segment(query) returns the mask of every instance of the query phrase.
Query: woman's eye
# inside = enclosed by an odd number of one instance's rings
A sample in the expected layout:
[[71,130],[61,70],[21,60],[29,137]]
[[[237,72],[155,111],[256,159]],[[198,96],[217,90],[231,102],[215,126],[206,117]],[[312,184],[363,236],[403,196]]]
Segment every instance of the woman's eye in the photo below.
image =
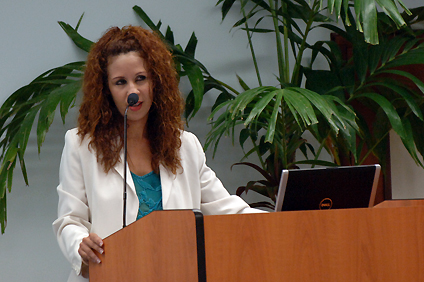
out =
[[142,81],[146,79],[146,76],[142,75],[138,75],[140,76],[137,76],[137,81]]
[[123,79],[121,79],[115,82],[117,83],[114,84],[118,85],[122,85],[126,83],[127,82]]

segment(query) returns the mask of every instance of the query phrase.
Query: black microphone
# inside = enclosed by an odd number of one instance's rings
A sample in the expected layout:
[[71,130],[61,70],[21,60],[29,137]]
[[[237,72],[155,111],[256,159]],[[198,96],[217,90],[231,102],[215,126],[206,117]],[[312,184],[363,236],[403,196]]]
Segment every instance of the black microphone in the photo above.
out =
[[128,106],[132,106],[136,104],[138,102],[139,98],[137,94],[133,93],[132,93],[128,96],[127,100]]
[[124,116],[124,180],[123,184],[124,188],[123,187],[124,192],[123,197],[123,228],[127,227],[126,226],[126,215],[127,193],[127,183],[126,185],[127,179],[127,112],[129,107],[134,105],[138,102],[139,98],[137,94],[133,93],[132,93],[128,96],[127,101],[128,105],[127,105]]

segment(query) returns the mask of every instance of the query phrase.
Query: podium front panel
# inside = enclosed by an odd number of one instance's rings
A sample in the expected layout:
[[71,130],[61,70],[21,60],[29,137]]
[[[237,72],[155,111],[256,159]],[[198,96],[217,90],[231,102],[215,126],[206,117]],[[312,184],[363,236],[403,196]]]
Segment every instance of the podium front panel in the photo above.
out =
[[[198,257],[198,248],[205,248],[201,246],[203,238],[203,226],[198,226],[203,223],[203,217],[191,210],[182,210],[180,211],[162,211],[154,212],[143,218],[133,223],[104,239],[104,255],[99,255],[102,261],[100,265],[90,264],[90,282],[106,282],[139,281],[147,282],[152,281],[174,281],[179,282],[204,281],[205,274],[204,269],[204,257]],[[200,239],[198,232],[202,232]]]
[[233,281],[268,281],[272,282],[279,281],[325,282],[334,281],[354,282],[361,281],[424,281],[424,206],[413,206],[415,207],[374,208],[316,211],[283,212],[276,213],[215,216],[204,216],[205,229],[207,282]]

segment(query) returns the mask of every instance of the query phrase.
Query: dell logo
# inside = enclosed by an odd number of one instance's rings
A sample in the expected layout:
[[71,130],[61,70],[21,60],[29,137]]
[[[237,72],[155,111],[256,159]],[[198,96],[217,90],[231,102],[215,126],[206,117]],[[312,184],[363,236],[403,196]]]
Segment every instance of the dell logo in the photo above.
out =
[[330,198],[326,198],[324,199],[320,202],[319,207],[320,210],[327,209],[331,209],[333,203],[331,199]]

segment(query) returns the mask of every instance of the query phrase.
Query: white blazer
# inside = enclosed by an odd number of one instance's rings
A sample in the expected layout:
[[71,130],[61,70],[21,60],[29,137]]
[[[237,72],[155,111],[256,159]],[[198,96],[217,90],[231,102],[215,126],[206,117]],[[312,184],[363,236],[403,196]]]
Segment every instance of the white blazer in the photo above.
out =
[[[120,162],[106,174],[102,166],[98,164],[95,152],[88,148],[89,139],[85,138],[81,143],[81,138],[77,134],[77,129],[72,129],[66,133],[60,168],[60,183],[57,188],[59,197],[58,210],[58,219],[53,222],[53,228],[62,251],[71,264],[73,269],[67,282],[88,281],[80,275],[82,261],[78,251],[80,241],[90,233],[95,233],[104,238],[121,229],[123,224],[123,174],[124,164]],[[182,170],[175,175],[160,165],[160,176],[162,188],[163,209],[200,209],[204,215],[215,214],[227,214],[257,212],[261,210],[252,209],[239,197],[230,195],[211,169],[205,163],[205,156],[201,145],[197,138],[191,133],[184,131],[181,135],[182,145],[180,151]],[[139,202],[128,166],[126,166],[127,174],[127,224],[134,222],[137,215]],[[122,151],[120,160],[124,160]]]

